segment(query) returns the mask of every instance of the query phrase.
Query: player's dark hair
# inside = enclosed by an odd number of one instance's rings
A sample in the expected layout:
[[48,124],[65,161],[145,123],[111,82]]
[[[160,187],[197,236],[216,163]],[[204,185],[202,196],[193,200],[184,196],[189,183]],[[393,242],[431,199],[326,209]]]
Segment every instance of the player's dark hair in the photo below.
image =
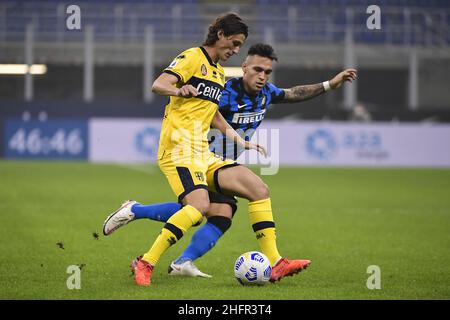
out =
[[229,36],[239,34],[244,34],[247,39],[248,35],[248,27],[237,14],[233,13],[228,13],[218,17],[214,22],[214,23],[209,26],[208,33],[205,42],[202,44],[206,46],[211,46],[215,44],[218,39],[218,35],[217,34],[219,30],[223,30],[224,36]]
[[278,58],[274,51],[273,47],[267,44],[259,43],[258,43],[251,46],[248,51],[248,55],[250,56],[257,55],[259,56],[268,58],[272,60],[278,61]]

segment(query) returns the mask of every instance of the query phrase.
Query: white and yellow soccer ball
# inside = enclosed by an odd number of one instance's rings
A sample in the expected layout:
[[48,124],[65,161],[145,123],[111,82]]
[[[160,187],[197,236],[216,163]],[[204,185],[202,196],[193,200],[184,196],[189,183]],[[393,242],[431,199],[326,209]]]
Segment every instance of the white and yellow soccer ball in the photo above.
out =
[[269,281],[270,279],[272,269],[268,257],[262,253],[257,251],[252,251],[241,254],[237,259],[235,263],[234,268],[235,276],[238,282],[242,285],[263,285]]

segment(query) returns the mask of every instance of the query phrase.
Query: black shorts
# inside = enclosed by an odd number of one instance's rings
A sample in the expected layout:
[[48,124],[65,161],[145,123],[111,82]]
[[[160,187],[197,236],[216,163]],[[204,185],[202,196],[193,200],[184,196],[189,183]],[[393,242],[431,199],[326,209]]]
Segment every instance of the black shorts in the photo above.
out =
[[234,215],[237,210],[237,204],[238,200],[233,196],[230,196],[215,192],[209,191],[209,198],[211,203],[223,203],[228,204],[231,206],[232,210],[232,214],[234,217]]

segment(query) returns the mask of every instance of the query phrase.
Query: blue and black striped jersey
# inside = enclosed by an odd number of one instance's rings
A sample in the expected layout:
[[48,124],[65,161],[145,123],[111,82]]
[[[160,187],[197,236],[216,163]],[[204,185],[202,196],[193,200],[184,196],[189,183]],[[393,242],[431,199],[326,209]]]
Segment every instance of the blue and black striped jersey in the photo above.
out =
[[[270,104],[277,103],[284,99],[285,91],[268,82],[259,93],[255,96],[248,95],[245,91],[242,78],[232,78],[226,82],[219,104],[219,111],[230,125],[237,131],[242,138],[249,141],[264,118]],[[210,142],[210,150],[217,154],[226,158],[235,159],[245,150],[239,148],[231,141],[227,141],[224,135],[220,133],[216,130],[212,130],[209,138]]]

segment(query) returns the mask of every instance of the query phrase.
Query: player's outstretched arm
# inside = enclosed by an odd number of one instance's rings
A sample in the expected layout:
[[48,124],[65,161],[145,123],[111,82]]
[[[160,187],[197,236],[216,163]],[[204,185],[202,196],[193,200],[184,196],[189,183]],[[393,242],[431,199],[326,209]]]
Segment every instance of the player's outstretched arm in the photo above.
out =
[[338,74],[330,80],[325,82],[310,85],[306,85],[296,86],[289,89],[284,89],[285,93],[285,96],[282,102],[288,103],[297,102],[308,100],[313,98],[331,89],[335,89],[340,87],[346,81],[353,82],[357,77],[357,71],[354,69],[346,69]]
[[257,150],[260,153],[265,156],[267,156],[267,153],[264,147],[260,146],[259,144],[255,144],[244,140],[229,124],[217,109],[215,114],[211,123],[211,126],[219,130],[223,134],[248,150],[251,149]]
[[305,85],[295,86],[289,89],[284,89],[285,93],[284,99],[280,102],[287,103],[291,103],[304,101],[315,97],[325,92],[325,89],[323,83],[316,83],[318,84]]
[[166,96],[178,96],[188,98],[197,96],[198,94],[197,90],[191,85],[185,85],[180,88],[178,88],[174,85],[178,82],[178,78],[173,75],[166,73],[162,73],[154,82],[152,86],[152,92],[153,92],[159,95]]

